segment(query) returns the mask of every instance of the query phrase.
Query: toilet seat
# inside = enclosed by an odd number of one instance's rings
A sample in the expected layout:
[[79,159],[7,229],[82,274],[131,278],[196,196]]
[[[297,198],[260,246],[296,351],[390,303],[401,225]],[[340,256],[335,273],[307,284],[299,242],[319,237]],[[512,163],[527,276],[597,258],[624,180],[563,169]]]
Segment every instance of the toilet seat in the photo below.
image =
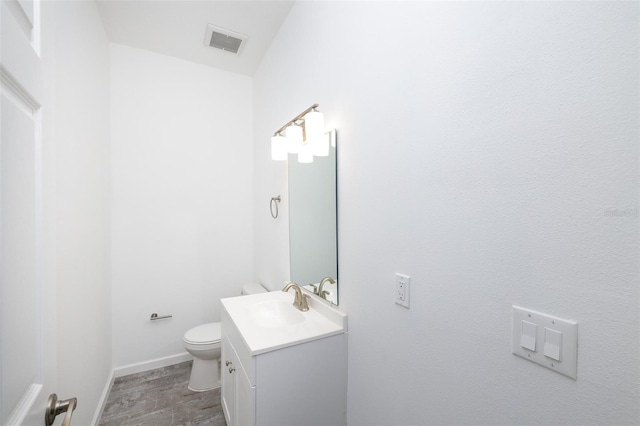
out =
[[221,325],[218,321],[217,323],[210,323],[201,325],[193,328],[187,331],[184,336],[184,342],[194,345],[203,345],[220,342],[221,338]]

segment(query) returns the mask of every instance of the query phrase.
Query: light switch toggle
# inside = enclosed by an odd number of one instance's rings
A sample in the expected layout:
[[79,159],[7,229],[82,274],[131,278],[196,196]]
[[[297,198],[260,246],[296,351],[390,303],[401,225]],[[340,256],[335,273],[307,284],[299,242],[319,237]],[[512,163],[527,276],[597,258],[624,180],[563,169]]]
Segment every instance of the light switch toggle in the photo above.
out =
[[513,354],[573,379],[577,379],[578,322],[557,317],[515,305],[512,308],[512,331],[511,348]]
[[562,337],[562,333],[559,331],[545,327],[544,355],[549,358],[553,359],[557,361],[561,361],[561,355]]
[[522,320],[521,346],[524,348],[536,352],[537,325],[532,323],[527,321]]

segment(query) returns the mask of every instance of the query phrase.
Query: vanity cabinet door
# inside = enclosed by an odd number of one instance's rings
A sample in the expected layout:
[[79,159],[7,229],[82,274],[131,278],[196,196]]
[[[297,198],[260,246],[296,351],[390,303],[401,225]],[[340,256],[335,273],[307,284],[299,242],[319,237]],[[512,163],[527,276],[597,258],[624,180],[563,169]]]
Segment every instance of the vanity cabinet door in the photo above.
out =
[[225,332],[222,336],[221,381],[221,402],[226,422],[228,426],[236,426],[236,394],[235,377],[233,367],[237,362],[237,358],[229,339]]
[[255,388],[249,380],[244,367],[237,354],[236,350],[227,334],[223,333],[222,337],[221,394],[221,401],[227,426],[255,426]]
[[235,378],[235,384],[236,398],[235,402],[236,406],[236,426],[251,426],[255,425],[255,387],[251,386],[247,376],[241,364],[237,364],[239,368],[234,372]]

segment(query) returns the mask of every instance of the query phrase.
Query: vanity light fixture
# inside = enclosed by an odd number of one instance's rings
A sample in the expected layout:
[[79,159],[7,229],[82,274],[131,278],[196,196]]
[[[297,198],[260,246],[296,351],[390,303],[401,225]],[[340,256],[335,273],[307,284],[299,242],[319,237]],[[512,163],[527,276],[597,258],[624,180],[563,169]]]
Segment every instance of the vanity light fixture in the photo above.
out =
[[271,155],[273,160],[281,161],[286,160],[288,156],[287,145],[287,139],[283,135],[277,134],[272,137],[271,144]]
[[324,125],[324,115],[314,109],[305,116],[305,125],[307,137],[307,141],[310,145],[313,156],[329,156],[329,144],[325,134]]
[[301,163],[312,163],[313,161],[313,152],[311,143],[307,141],[304,141],[300,146],[298,152],[298,162]]
[[287,152],[293,154],[298,153],[303,142],[303,128],[299,125],[293,123],[287,127],[285,131],[285,135],[287,143]]
[[322,113],[317,110],[319,104],[314,104],[285,124],[274,133],[271,140],[271,154],[272,160],[280,161],[288,159],[288,154],[297,154],[299,163],[312,163],[314,156],[329,156],[329,141],[325,134],[324,125],[324,117]]

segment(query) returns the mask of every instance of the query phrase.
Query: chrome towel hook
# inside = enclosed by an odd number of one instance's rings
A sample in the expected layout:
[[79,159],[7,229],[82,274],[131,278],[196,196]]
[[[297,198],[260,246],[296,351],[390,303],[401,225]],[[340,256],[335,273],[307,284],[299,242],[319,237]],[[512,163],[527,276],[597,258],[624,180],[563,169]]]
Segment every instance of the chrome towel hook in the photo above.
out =
[[[281,200],[281,196],[276,196],[278,197],[272,197],[270,203],[270,210],[271,216],[275,219],[278,217],[279,213],[278,208],[278,204]],[[275,207],[275,214],[274,211],[274,205]]]

